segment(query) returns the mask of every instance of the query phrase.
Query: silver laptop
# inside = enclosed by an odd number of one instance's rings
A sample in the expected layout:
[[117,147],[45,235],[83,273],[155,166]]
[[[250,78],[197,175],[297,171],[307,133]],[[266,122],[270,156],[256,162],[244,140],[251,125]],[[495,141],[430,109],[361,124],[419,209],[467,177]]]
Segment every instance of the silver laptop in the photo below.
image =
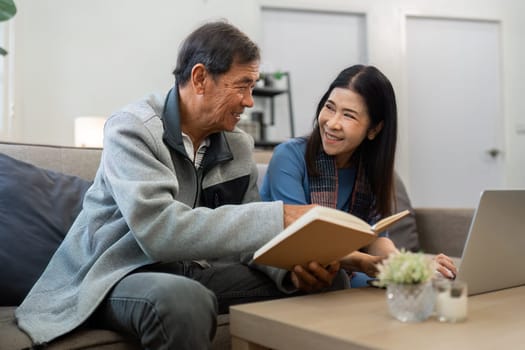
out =
[[478,294],[517,286],[525,284],[525,190],[487,190],[482,193],[479,204],[474,214],[462,255],[457,278],[467,282],[469,295]]

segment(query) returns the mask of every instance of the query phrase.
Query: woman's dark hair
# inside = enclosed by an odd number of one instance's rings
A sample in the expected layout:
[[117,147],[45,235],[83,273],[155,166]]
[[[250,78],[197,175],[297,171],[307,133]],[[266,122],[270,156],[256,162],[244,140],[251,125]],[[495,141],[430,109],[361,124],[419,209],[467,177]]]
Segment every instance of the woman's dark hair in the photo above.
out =
[[308,173],[312,176],[320,175],[316,166],[316,159],[318,154],[322,149],[322,144],[318,119],[319,114],[324,107],[329,96],[334,88],[344,88],[352,90],[364,99],[371,122],[370,129],[383,122],[383,128],[373,140],[365,138],[352,157],[359,165],[363,166],[367,177],[376,200],[376,211],[382,216],[390,215],[393,210],[392,206],[395,202],[394,175],[394,165],[397,135],[397,110],[394,90],[388,78],[384,75],[374,66],[355,65],[341,71],[322,97],[317,107],[313,130],[308,139],[305,157]]
[[178,55],[177,64],[173,72],[177,81],[180,86],[184,86],[190,79],[191,71],[195,64],[202,63],[214,79],[228,71],[234,62],[244,64],[260,60],[260,52],[258,46],[236,27],[223,21],[218,21],[205,24],[193,31],[184,41],[181,45]]

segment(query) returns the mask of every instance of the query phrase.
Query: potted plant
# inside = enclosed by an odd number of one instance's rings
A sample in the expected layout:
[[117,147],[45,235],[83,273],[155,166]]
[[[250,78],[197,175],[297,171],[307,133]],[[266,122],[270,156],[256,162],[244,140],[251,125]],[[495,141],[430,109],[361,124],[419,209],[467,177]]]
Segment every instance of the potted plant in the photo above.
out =
[[377,280],[376,285],[387,288],[387,301],[391,315],[397,319],[404,322],[416,322],[426,320],[431,314],[434,307],[435,297],[431,281],[434,274],[435,269],[433,261],[427,256],[422,253],[414,253],[404,250],[402,250],[391,255],[377,266],[378,270]]
[[[16,7],[13,1],[14,0],[0,0],[0,22],[9,20],[11,18],[16,14]],[[7,53],[7,51],[1,47],[0,48],[0,55],[5,56]]]
[[277,70],[279,71],[271,72],[261,72],[260,75],[260,79],[263,83],[264,88],[265,87],[274,87],[275,83],[281,79],[284,75],[283,71]]

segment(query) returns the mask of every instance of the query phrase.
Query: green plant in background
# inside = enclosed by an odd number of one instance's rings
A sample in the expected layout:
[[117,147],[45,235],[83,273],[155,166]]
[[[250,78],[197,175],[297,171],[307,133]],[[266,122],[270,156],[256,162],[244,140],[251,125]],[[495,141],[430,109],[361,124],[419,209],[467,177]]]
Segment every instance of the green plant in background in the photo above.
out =
[[[9,20],[11,18],[16,14],[16,7],[13,0],[0,0],[0,22]],[[7,53],[7,51],[1,47],[0,48],[0,55],[5,56]]]
[[281,71],[279,70],[277,71],[272,74],[274,79],[276,80],[280,80],[284,75],[285,74]]
[[402,249],[400,252],[392,254],[377,266],[378,270],[377,280],[376,284],[383,287],[387,286],[390,284],[417,284],[427,282],[433,277],[435,268],[433,261],[422,253],[413,253]]
[[275,81],[281,80],[284,75],[283,71],[277,70],[279,71],[271,72],[261,72],[260,75],[260,80],[264,81],[264,86],[271,87],[274,85]]

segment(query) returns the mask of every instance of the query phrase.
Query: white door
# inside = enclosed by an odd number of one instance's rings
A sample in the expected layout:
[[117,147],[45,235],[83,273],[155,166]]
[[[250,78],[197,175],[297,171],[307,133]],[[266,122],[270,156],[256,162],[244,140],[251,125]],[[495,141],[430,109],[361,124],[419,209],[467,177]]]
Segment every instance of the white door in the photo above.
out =
[[[292,101],[295,129],[295,136],[301,136],[310,132],[318,101],[328,87],[330,83],[343,68],[360,63],[366,63],[367,59],[366,40],[366,20],[364,15],[357,14],[268,8],[262,7],[262,58],[261,71],[267,70],[271,71],[278,70],[290,72]],[[276,125],[268,128],[267,133],[269,139],[275,141],[282,141],[289,137],[287,100],[283,94],[275,99]]]
[[499,188],[503,185],[503,162],[505,154],[503,148],[503,130],[500,26],[499,22],[408,17],[406,32],[407,101],[410,172],[410,193],[413,205],[431,207],[476,207],[482,189]]

